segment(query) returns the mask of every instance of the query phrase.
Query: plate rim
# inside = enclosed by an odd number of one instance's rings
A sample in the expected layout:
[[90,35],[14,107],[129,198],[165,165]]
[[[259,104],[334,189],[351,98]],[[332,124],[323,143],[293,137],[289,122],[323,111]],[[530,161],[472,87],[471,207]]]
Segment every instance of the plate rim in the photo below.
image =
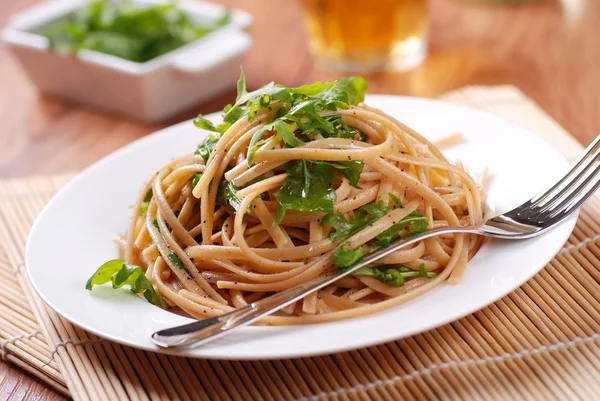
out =
[[[466,308],[458,315],[448,318],[440,319],[424,328],[417,329],[399,336],[391,333],[376,339],[365,339],[357,346],[348,345],[331,347],[326,351],[289,352],[282,356],[265,355],[247,356],[234,358],[229,356],[208,354],[208,355],[195,354],[192,349],[179,350],[156,347],[148,347],[130,342],[115,336],[103,333],[101,330],[85,324],[80,324],[77,319],[62,313],[58,307],[40,291],[32,275],[29,263],[31,249],[30,244],[33,234],[45,214],[57,202],[60,197],[79,181],[103,166],[129,149],[158,136],[167,135],[172,131],[180,130],[184,126],[192,124],[193,118],[161,129],[139,138],[109,153],[84,169],[58,190],[41,210],[31,227],[27,237],[24,253],[24,262],[28,280],[39,297],[56,313],[74,325],[100,337],[126,346],[157,353],[195,358],[235,360],[253,360],[286,359],[325,355],[370,347],[425,332],[463,318],[490,305],[514,291],[541,271],[560,251],[562,247],[557,249],[556,253],[552,253],[539,268],[532,270],[531,274],[524,275],[517,286],[508,286],[501,291],[502,295],[482,305],[478,304],[472,308]],[[508,124],[513,124],[519,127],[530,136],[545,143],[558,152],[567,164],[567,158],[548,139],[524,126],[505,117],[471,107],[442,100],[384,94],[367,94],[365,104],[371,99],[399,99],[405,101],[418,102],[426,105],[432,103],[446,107],[461,109],[470,113],[474,113],[502,120]],[[563,242],[566,242],[574,228],[579,214],[579,210],[558,225],[570,225]],[[219,120],[221,111],[205,114],[205,118]],[[260,327],[248,327],[256,331],[264,328]]]

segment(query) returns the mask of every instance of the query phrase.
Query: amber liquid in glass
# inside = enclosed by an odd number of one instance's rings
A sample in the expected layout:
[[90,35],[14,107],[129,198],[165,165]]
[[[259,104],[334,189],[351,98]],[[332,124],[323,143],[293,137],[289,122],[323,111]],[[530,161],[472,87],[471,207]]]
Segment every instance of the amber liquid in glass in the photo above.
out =
[[427,41],[427,0],[302,0],[303,7],[310,38],[311,49],[319,65],[325,68],[350,72],[369,72],[385,69],[406,70],[420,64],[426,55]]

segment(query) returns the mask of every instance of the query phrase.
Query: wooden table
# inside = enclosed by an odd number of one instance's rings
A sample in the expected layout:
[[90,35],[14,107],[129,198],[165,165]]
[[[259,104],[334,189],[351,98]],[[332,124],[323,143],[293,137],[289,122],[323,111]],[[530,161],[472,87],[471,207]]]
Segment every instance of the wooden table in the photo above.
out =
[[[584,144],[594,139],[600,127],[600,75],[597,70],[600,65],[600,3],[593,0],[563,0],[569,3],[583,3],[581,10],[565,14],[557,3],[549,2],[519,6],[480,5],[458,0],[431,0],[431,24],[430,55],[420,68],[405,74],[388,73],[366,77],[372,93],[387,93],[431,97],[465,85],[488,85],[511,84],[519,87]],[[0,46],[0,151],[0,178],[74,171],[81,169],[121,146],[160,128],[202,113],[216,111],[235,97],[234,90],[184,113],[172,120],[160,125],[150,125],[126,119],[74,104],[67,104],[38,94],[4,46]],[[244,62],[249,88],[255,88],[272,80],[290,86],[336,78],[335,74],[316,70],[308,52],[298,6],[295,1],[253,0],[222,0],[224,4],[246,9],[254,15],[255,23],[252,32],[256,43]],[[0,362],[0,399],[27,399],[61,400],[62,396],[4,362]],[[10,14],[37,2],[33,0],[0,1],[0,21],[5,22]]]

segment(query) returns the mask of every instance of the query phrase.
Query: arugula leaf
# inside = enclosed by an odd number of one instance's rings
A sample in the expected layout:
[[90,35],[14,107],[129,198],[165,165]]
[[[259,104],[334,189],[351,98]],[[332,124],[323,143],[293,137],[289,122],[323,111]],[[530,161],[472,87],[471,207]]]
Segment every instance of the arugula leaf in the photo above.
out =
[[[294,122],[300,131],[312,133],[307,136],[320,132],[328,136],[336,136],[336,129],[331,119],[322,117],[319,113],[324,110],[335,110],[339,108],[345,109],[364,100],[364,92],[367,88],[365,81],[360,77],[350,77],[327,83],[319,83],[297,88],[287,88],[271,83],[252,93],[245,92],[245,85],[240,85],[237,91],[243,94],[237,98],[236,104],[223,116],[226,121],[229,113],[246,102],[246,107],[249,119],[253,118],[255,111],[268,106],[276,100],[281,106],[273,123],[277,123],[284,131],[277,130],[278,136],[289,146],[295,147],[304,144],[295,135],[289,126],[289,122]],[[262,139],[266,133],[272,130],[278,126],[272,126],[267,129],[262,129],[255,133],[248,149],[248,163],[251,164],[257,147],[262,143]],[[245,84],[245,76],[242,81]],[[353,131],[352,136],[357,134]]]
[[312,84],[304,85],[299,87],[293,88],[289,88],[289,92],[296,94],[308,96],[314,96],[318,94],[331,87],[334,83],[334,81],[329,82],[324,83],[320,82],[316,82]]
[[153,196],[153,191],[151,187],[147,192],[144,198],[143,202],[150,202]]
[[198,145],[195,154],[200,155],[203,159],[205,163],[207,162],[219,139],[219,138],[209,135]]
[[364,167],[364,161],[313,161],[313,163],[320,164],[324,164],[328,165],[332,167],[343,175],[349,180],[350,184],[356,188],[361,189],[358,183]]
[[173,263],[179,268],[183,270],[187,273],[189,273],[189,271],[182,261],[181,260],[174,252],[170,252],[167,256],[167,259]]
[[302,131],[307,131],[311,130],[322,131],[333,134],[335,129],[332,123],[327,119],[319,115],[319,112],[323,110],[325,106],[322,101],[320,101],[313,99],[302,101],[294,105],[285,118],[295,122]]
[[[235,104],[226,106],[224,110],[223,120],[232,124],[247,114],[251,111],[250,118],[253,118],[255,113],[262,107],[267,107],[273,101],[281,101],[284,103],[291,103],[292,99],[291,95],[285,87],[277,85],[273,82],[270,83],[252,92],[247,92],[246,85],[245,74],[242,69],[237,85],[237,96]],[[251,110],[248,108],[245,110],[240,107],[249,102],[254,105]]]
[[193,124],[198,128],[222,134],[232,125],[230,123],[224,122],[221,123],[215,127],[213,123],[209,120],[204,118],[201,113],[193,120]]
[[143,294],[144,298],[149,302],[165,309],[166,305],[158,293],[154,289],[150,282],[145,276],[143,271],[139,266],[129,265],[122,260],[111,260],[101,265],[87,282],[86,287],[87,290],[92,290],[93,286],[104,284],[110,281],[115,289],[120,288],[125,285],[131,286],[131,291],[137,294]]
[[345,250],[344,248],[351,243],[349,242],[344,243],[337,248],[332,258],[332,264],[343,270],[348,268],[359,262],[363,257],[363,250],[360,246],[355,249],[351,250]]
[[139,213],[138,216],[143,216],[146,212],[148,208],[150,202],[153,196],[153,191],[151,187],[147,192],[140,207]]
[[365,81],[362,77],[348,77],[332,82],[334,83],[314,96],[321,99],[322,99],[328,108],[335,105],[335,108],[347,109],[351,105],[355,105],[364,101],[364,94],[368,87]]
[[155,228],[160,232],[160,227],[157,220],[157,217],[155,217],[152,219],[152,223]]
[[337,173],[327,165],[323,164],[315,164],[307,160],[300,160],[287,163],[283,167],[288,171],[288,175],[280,189],[274,195],[278,203],[273,226],[277,226],[283,219],[287,210],[293,210],[309,212],[332,212],[336,197],[335,192],[332,187],[333,182],[337,179]]
[[203,174],[202,173],[198,173],[196,174],[195,174],[192,180],[192,186],[195,187],[197,185],[201,178]]
[[403,208],[403,205],[401,199],[392,193],[389,193],[390,202],[392,203],[394,208]]
[[228,15],[201,25],[196,24],[182,11],[173,4],[160,4],[140,7],[128,0],[101,0],[91,2],[83,6],[67,17],[49,25],[44,33],[55,51],[68,54],[75,53],[81,49],[89,49],[109,54],[135,62],[145,62],[191,42],[230,22]]
[[337,242],[345,239],[357,233],[363,229],[368,225],[376,221],[391,211],[391,208],[380,199],[375,203],[363,206],[356,211],[351,219],[347,219],[341,212],[331,213],[325,216],[322,220],[321,224],[330,224],[334,230],[329,236],[332,241]]
[[236,196],[237,190],[232,182],[222,179],[221,183],[220,183],[217,195],[217,204],[226,207],[231,210],[238,211],[241,205],[242,201]]
[[333,106],[337,108],[347,109],[351,105],[355,105],[364,101],[364,94],[368,86],[362,77],[348,77],[338,80],[324,83],[318,82],[296,88],[289,88],[289,92],[323,100],[327,107]]
[[320,132],[323,137],[327,138],[331,137],[335,138],[339,138],[352,139],[362,141],[366,141],[367,137],[359,130],[355,128],[348,126],[341,116],[336,115],[326,117],[327,120],[330,121],[333,126],[334,130],[332,133],[325,131]]
[[428,230],[428,218],[419,212],[414,211],[400,221],[383,232],[376,237],[376,242],[372,245],[371,250],[375,251],[386,248],[392,244],[397,239],[400,232],[409,226],[411,230],[400,237],[403,239],[407,239],[424,232]]
[[240,78],[238,80],[236,85],[237,89],[236,104],[238,104],[242,99],[248,95],[246,84],[245,74],[243,70],[243,68],[241,68]]
[[250,166],[258,147],[265,142],[262,138],[268,133],[274,131],[279,139],[283,140],[286,145],[293,147],[301,146],[305,143],[296,137],[289,124],[282,120],[277,120],[265,125],[254,134],[248,147],[249,150],[248,155],[248,165]]
[[377,267],[362,267],[352,274],[355,276],[363,276],[372,277],[382,282],[387,285],[395,287],[402,287],[405,283],[405,279],[411,277],[435,277],[436,273],[427,271],[424,264],[421,264],[418,272],[404,265],[381,265]]

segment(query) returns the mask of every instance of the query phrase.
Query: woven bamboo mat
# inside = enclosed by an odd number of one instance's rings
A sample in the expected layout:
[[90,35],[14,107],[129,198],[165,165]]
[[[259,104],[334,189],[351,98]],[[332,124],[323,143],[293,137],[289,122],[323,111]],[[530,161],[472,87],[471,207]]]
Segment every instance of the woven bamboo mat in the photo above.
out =
[[[262,399],[268,400],[453,399],[545,399],[598,399],[600,392],[600,202],[596,197],[582,209],[578,223],[567,244],[542,272],[511,294],[479,312],[434,330],[384,345],[321,357],[253,362],[189,359],[144,352],[99,339],[68,323],[48,308],[33,291],[24,271],[22,260],[26,237],[30,226],[43,206],[71,176],[54,176],[0,182],[0,290],[4,296],[0,297],[0,335],[2,357],[26,370],[77,400],[154,400],[183,399],[239,400]],[[519,91],[511,87],[470,87],[447,95],[445,99],[490,111],[522,124],[543,135],[572,159],[582,147]]]

